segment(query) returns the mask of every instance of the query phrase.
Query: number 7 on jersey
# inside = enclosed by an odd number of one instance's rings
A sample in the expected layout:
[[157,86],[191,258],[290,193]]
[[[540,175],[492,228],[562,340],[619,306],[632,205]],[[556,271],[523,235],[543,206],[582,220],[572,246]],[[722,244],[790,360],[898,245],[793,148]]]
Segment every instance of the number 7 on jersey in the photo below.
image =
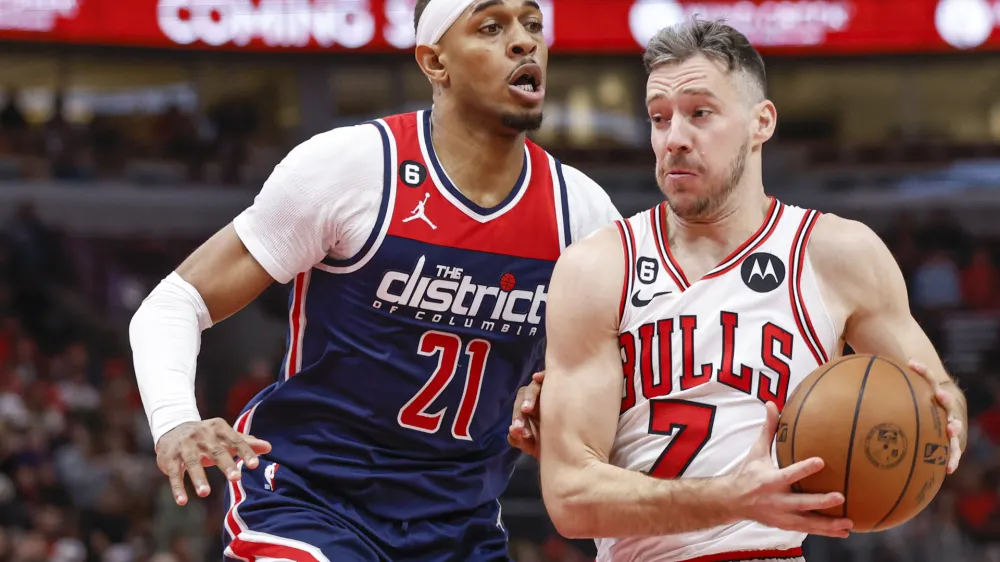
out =
[[[440,428],[447,407],[432,414],[426,411],[448,386],[456,374],[460,355],[463,349],[463,341],[458,335],[431,330],[423,334],[418,345],[417,353],[424,356],[438,355],[437,367],[423,386],[400,410],[397,419],[400,426],[426,433],[436,433]],[[481,339],[473,339],[464,346],[465,352],[469,357],[463,394],[452,427],[452,436],[457,439],[471,440],[470,429],[479,399],[486,363],[491,347],[488,341]]]

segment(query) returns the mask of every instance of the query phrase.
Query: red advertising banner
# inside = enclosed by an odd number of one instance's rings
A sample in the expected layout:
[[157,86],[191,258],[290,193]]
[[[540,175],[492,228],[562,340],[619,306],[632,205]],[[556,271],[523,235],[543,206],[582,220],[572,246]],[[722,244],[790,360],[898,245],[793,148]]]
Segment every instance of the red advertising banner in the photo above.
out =
[[[546,37],[554,52],[583,53],[636,53],[659,28],[699,15],[706,18],[725,17],[765,53],[834,55],[847,54],[959,52],[965,50],[1000,50],[1000,0],[538,0],[546,17]],[[170,48],[264,51],[397,52],[413,48],[412,10],[415,0],[0,0],[0,40]]]

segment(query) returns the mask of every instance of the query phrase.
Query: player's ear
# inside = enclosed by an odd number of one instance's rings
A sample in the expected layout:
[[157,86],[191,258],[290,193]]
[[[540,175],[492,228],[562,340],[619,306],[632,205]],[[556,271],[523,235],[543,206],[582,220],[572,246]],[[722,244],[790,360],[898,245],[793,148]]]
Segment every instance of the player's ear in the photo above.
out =
[[418,45],[415,50],[415,57],[418,65],[422,71],[434,85],[443,82],[447,79],[447,71],[443,62],[440,47],[437,45]]
[[777,114],[775,105],[769,100],[764,100],[755,104],[752,110],[751,129],[753,144],[758,145],[762,144],[768,140],[773,136],[775,130],[777,119]]

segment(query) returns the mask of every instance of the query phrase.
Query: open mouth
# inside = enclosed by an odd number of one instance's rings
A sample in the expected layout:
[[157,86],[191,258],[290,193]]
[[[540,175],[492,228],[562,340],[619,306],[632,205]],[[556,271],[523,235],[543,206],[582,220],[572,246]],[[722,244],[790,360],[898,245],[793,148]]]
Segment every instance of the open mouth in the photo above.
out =
[[517,70],[509,84],[514,87],[522,90],[526,92],[535,92],[541,90],[542,83],[540,69],[535,65],[526,65]]

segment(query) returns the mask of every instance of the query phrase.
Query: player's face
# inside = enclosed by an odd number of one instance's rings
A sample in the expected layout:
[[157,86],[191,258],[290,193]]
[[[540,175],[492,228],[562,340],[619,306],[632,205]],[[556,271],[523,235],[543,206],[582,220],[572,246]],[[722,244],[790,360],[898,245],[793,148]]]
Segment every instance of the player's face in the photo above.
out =
[[542,15],[537,3],[531,0],[483,0],[472,5],[442,38],[440,61],[447,71],[451,93],[458,96],[464,105],[496,115],[506,128],[519,132],[538,129],[541,125],[547,58],[547,48],[542,31]]
[[647,82],[647,107],[651,125],[651,142],[656,158],[657,183],[675,214],[683,218],[695,219],[711,215],[738,185],[743,176],[751,145],[750,114],[745,91],[737,85],[738,78],[726,74],[723,66],[702,56],[696,56],[683,62],[661,65],[651,72]]

